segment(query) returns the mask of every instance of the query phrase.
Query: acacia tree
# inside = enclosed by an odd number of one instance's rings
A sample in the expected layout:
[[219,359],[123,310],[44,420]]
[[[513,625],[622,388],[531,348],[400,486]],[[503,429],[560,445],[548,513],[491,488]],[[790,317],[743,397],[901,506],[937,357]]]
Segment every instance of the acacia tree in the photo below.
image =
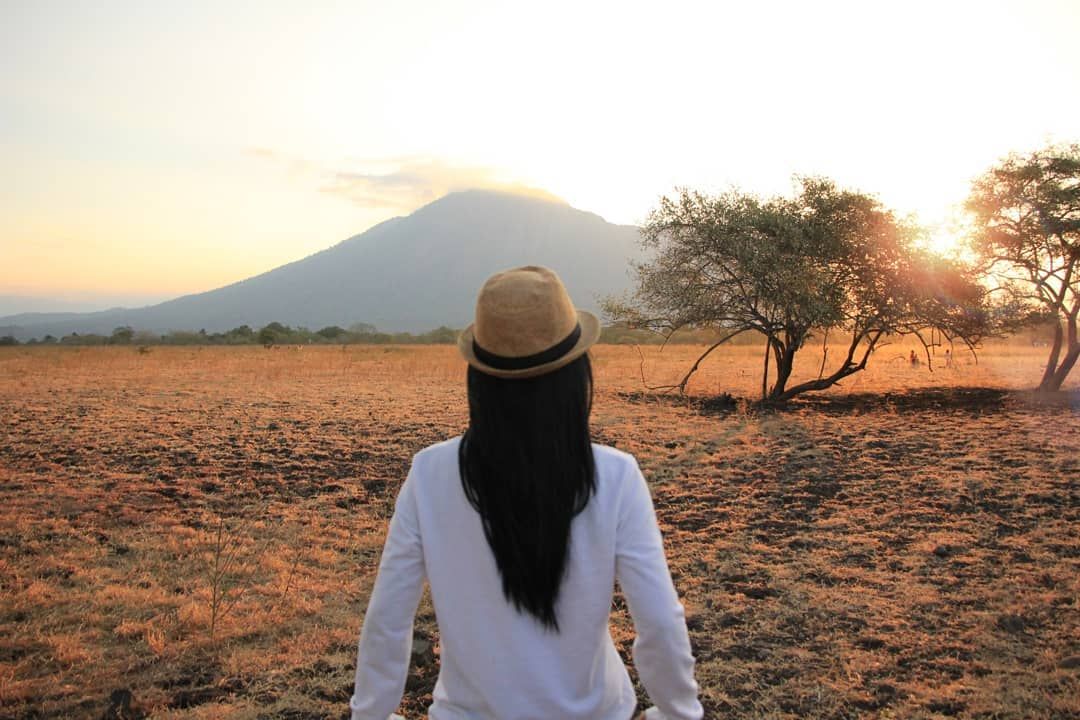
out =
[[129,326],[122,326],[114,329],[108,341],[111,344],[130,344],[135,333],[134,329]]
[[966,206],[974,221],[972,245],[984,262],[987,271],[994,274],[1011,299],[1042,317],[1056,321],[1054,338],[1038,391],[1055,391],[1059,389],[1080,357],[1080,341],[1077,330],[1080,307],[1080,192],[1080,144],[1052,146],[1024,156],[1010,155],[975,181]]
[[[921,230],[896,218],[869,195],[839,189],[829,179],[800,178],[796,196],[765,198],[735,190],[713,197],[683,189],[677,198],[662,198],[642,229],[643,249],[654,251],[650,260],[633,264],[638,279],[635,292],[621,298],[607,297],[602,304],[607,318],[668,334],[685,327],[712,327],[721,331],[720,339],[706,349],[676,386],[681,392],[702,361],[718,346],[743,332],[756,332],[767,339],[762,378],[762,399],[782,401],[804,392],[824,389],[865,368],[870,355],[886,335],[915,334],[929,351],[926,332],[932,328],[974,347],[986,329],[985,291],[961,266],[916,250],[914,243]],[[796,353],[809,341],[820,334],[826,349],[818,377],[789,387]],[[840,362],[827,373],[828,333],[842,330],[849,341]],[[775,381],[769,386],[769,363],[775,367]]]

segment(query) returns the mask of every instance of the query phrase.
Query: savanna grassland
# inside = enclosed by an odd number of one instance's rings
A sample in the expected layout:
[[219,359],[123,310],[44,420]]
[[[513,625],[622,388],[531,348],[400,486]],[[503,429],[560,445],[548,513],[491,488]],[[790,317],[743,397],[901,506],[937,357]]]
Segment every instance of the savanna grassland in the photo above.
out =
[[[721,348],[703,365],[683,399],[645,391],[643,386],[675,382],[702,348],[599,346],[593,350],[597,389],[592,425],[596,439],[636,454],[650,482],[675,582],[686,607],[708,717],[1080,717],[1080,409],[1076,382],[1055,402],[1037,402],[1020,389],[1036,385],[1047,349],[1013,345],[988,346],[975,361],[960,351],[952,367],[911,367],[903,344],[879,349],[868,370],[823,395],[767,411],[745,401],[711,401],[719,392],[754,398],[760,390],[760,347]],[[356,642],[394,500],[414,452],[465,428],[464,365],[453,347],[345,347],[310,348],[41,348],[0,348],[0,717],[345,718],[355,664]],[[421,718],[437,674],[439,643],[433,611],[427,597],[421,602],[403,712]],[[620,597],[613,605],[613,637],[627,660],[634,632]],[[798,374],[817,375],[821,350],[806,349]]]

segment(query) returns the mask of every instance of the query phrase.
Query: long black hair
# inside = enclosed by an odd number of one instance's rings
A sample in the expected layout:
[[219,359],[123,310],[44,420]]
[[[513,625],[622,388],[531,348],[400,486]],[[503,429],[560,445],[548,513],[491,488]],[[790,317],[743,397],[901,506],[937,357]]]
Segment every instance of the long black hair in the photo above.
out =
[[569,556],[571,520],[584,509],[595,490],[595,469],[589,426],[593,392],[591,364],[587,353],[557,370],[529,379],[504,379],[483,373],[470,365],[467,371],[470,423],[459,446],[459,469],[464,492],[481,517],[485,536],[494,554],[506,600],[518,610],[534,615],[546,629],[560,630],[554,608]]

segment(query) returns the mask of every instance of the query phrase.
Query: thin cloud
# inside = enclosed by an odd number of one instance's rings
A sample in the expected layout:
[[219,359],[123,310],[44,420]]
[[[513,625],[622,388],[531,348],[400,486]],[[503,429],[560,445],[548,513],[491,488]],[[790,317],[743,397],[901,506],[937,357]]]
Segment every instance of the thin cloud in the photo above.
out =
[[313,173],[320,173],[318,166],[308,160],[269,148],[258,146],[246,147],[247,154],[262,160],[270,161],[286,168],[289,175],[294,178]]
[[309,161],[265,147],[247,148],[249,155],[285,166],[293,176],[307,175],[316,178],[320,192],[339,197],[361,207],[410,211],[452,192],[469,189],[493,189],[540,197],[559,202],[564,202],[551,193],[509,180],[495,169],[482,166],[454,165],[436,158],[419,156],[405,156],[382,158],[351,158],[344,161],[341,167],[331,168],[321,167]]
[[335,172],[321,190],[347,199],[354,204],[365,207],[393,207],[406,210],[418,207],[454,191],[469,189],[493,189],[544,196],[555,199],[551,194],[508,181],[494,169],[480,166],[466,166],[452,165],[433,158],[396,158],[391,160],[359,161],[359,169]]

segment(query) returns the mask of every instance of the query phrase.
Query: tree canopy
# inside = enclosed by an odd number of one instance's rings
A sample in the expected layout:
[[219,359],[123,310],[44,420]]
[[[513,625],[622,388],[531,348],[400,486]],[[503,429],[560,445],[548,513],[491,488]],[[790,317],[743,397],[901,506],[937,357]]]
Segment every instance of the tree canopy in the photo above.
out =
[[1080,144],[1052,146],[1025,155],[1011,154],[975,181],[966,205],[973,219],[972,245],[982,260],[986,271],[993,274],[1014,304],[1029,311],[1029,316],[1056,321],[1055,332],[1046,367],[1038,388],[1043,391],[1059,390],[1080,356],[1080,341],[1077,330],[1080,307],[1080,221]]
[[[767,340],[762,383],[763,398],[781,401],[804,392],[823,389],[864,368],[871,353],[887,334],[915,334],[929,347],[926,331],[932,328],[973,345],[986,330],[985,289],[959,265],[916,249],[920,229],[895,217],[870,195],[838,188],[830,179],[799,178],[795,196],[765,198],[735,190],[714,197],[683,189],[677,198],[663,198],[642,229],[644,248],[654,251],[650,260],[633,264],[637,275],[636,289],[626,298],[607,298],[602,307],[609,318],[668,334],[685,327],[710,327],[722,331],[721,339],[706,350],[677,386],[681,391],[702,360],[719,345],[742,332],[757,332]],[[828,373],[824,361],[817,378],[789,386],[795,355],[811,339],[836,330],[847,333],[847,352]],[[770,360],[776,370],[771,389],[768,382]]]
[[110,344],[130,344],[134,336],[135,332],[133,328],[129,326],[121,326],[114,329],[109,340]]

